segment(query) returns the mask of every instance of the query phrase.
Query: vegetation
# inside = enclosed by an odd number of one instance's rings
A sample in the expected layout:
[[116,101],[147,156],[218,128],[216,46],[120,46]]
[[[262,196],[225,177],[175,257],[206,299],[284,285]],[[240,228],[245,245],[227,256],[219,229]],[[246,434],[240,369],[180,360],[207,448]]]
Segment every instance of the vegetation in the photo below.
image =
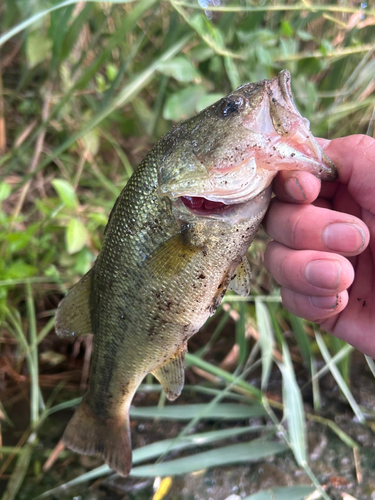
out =
[[[0,226],[1,414],[4,446],[0,448],[4,460],[0,467],[4,500],[32,498],[69,481],[70,488],[108,475],[110,470],[94,461],[83,461],[57,444],[73,407],[87,385],[92,340],[60,341],[53,332],[53,314],[62,295],[91,267],[98,253],[107,217],[115,199],[148,149],[176,122],[193,114],[245,82],[271,77],[284,67],[291,71],[294,97],[301,113],[309,118],[315,135],[331,138],[359,132],[374,135],[375,97],[375,6],[348,0],[340,3],[285,2],[144,0],[125,2],[4,0],[0,7],[2,22],[0,73]],[[307,447],[307,425],[319,425],[320,432],[338,436],[359,458],[358,443],[336,423],[333,410],[321,398],[321,381],[330,372],[341,391],[334,396],[363,426],[370,425],[375,412],[360,405],[350,389],[353,349],[282,309],[277,287],[262,267],[261,258],[268,237],[261,233],[249,252],[255,282],[250,297],[244,301],[230,294],[211,322],[191,341],[186,388],[179,402],[167,406],[158,384],[149,375],[136,398],[132,419],[173,419],[175,434],[150,433],[145,445],[135,450],[132,476],[163,477],[154,498],[174,498],[171,477],[211,467],[250,462],[290,449],[305,478],[303,485],[274,489],[272,498],[303,498],[315,489],[325,498],[326,477],[310,470]],[[368,359],[369,372],[375,373],[375,365]],[[265,493],[248,499],[271,498]],[[280,373],[284,390],[276,383]],[[53,498],[63,498],[59,488]],[[182,419],[188,422],[184,428],[177,422]],[[52,498],[48,492],[39,498]]]

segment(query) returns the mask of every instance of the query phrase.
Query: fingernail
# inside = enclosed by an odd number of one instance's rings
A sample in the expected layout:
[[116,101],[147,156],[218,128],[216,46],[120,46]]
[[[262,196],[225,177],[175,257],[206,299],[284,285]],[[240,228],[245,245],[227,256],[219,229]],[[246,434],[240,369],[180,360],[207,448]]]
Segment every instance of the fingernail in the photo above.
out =
[[333,251],[340,252],[359,252],[365,244],[365,234],[361,228],[355,224],[345,223],[333,223],[326,227],[323,233],[323,240],[327,248]]
[[322,297],[320,296],[312,296],[311,295],[310,300],[313,306],[320,309],[333,309],[337,306],[338,302],[338,295],[335,296]]
[[308,283],[314,286],[331,290],[333,290],[337,288],[340,278],[341,272],[341,268],[340,264],[336,261],[326,260],[317,260],[309,262],[305,269],[305,277]]
[[306,200],[306,196],[302,188],[302,187],[297,178],[293,177],[289,177],[284,184],[284,188],[287,194],[293,199],[300,202]]

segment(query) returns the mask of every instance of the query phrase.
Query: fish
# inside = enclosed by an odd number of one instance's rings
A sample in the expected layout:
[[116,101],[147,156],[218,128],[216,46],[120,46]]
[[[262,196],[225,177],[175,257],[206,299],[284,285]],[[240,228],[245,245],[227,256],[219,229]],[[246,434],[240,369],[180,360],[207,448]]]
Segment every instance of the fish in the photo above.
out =
[[151,372],[160,383],[168,399],[172,401],[179,396],[184,384],[184,361],[188,341],[216,310],[228,289],[246,297],[250,291],[250,267],[246,254],[270,203],[273,179],[279,170],[297,170],[310,172],[323,180],[335,180],[336,168],[311,133],[308,120],[301,116],[292,98],[290,73],[284,69],[275,78],[243,85],[191,118],[172,128],[148,153],[133,174],[117,199],[109,217],[101,250],[91,270],[64,297],[57,310],[55,324],[57,334],[67,338],[93,333],[94,342],[89,387],[64,432],[63,441],[68,448],[83,454],[99,454],[110,467],[122,476],[129,475],[132,459],[129,410],[134,394],[146,375]]

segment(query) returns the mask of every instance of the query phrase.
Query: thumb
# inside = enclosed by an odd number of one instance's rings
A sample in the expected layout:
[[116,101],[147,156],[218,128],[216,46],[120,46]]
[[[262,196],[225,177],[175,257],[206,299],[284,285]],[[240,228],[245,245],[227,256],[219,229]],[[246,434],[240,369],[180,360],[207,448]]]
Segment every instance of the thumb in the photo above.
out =
[[375,214],[375,199],[374,195],[375,185],[375,178],[374,174],[375,166],[375,139],[365,135],[354,135],[346,137],[340,138],[329,141],[325,139],[319,139],[320,144],[336,166],[340,182],[347,185],[348,192],[361,207]]

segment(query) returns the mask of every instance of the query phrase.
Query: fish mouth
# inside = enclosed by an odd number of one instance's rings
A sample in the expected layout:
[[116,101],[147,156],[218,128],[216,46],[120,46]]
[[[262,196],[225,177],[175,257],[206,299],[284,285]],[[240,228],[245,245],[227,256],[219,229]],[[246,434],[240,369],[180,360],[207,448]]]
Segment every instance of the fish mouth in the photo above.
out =
[[178,198],[188,210],[194,214],[203,216],[212,215],[219,215],[226,211],[233,207],[222,202],[213,201],[203,197],[193,196],[182,196]]
[[252,198],[236,203],[229,203],[221,201],[214,201],[202,196],[193,196],[185,195],[177,197],[174,201],[175,213],[178,217],[184,219],[187,212],[195,217],[214,220],[224,222],[237,223],[250,220],[265,213],[270,201],[272,191],[270,185]]

